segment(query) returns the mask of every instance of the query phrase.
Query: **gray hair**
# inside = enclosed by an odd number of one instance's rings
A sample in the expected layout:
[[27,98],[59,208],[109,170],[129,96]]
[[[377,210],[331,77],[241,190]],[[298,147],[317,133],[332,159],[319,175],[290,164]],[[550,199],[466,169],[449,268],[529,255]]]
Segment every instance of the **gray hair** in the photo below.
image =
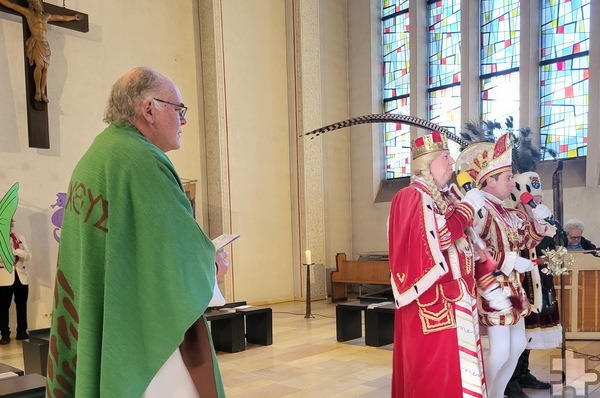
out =
[[108,101],[103,120],[106,124],[125,124],[133,126],[136,118],[138,117],[139,107],[142,101],[156,92],[157,92],[164,86],[166,79],[163,75],[147,67],[137,67],[127,73],[114,83]]
[[566,222],[564,226],[564,230],[567,232],[574,229],[580,230],[583,232],[585,227],[582,221],[578,219],[571,219]]

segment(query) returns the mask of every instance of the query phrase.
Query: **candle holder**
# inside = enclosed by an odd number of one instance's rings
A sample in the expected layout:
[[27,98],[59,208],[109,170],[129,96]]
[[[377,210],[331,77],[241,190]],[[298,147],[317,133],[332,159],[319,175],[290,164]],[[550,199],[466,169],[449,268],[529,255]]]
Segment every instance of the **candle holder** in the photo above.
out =
[[306,305],[305,314],[304,318],[314,318],[314,317],[311,313],[311,293],[310,270],[311,266],[315,264],[313,263],[309,263],[311,264],[303,263],[306,267]]

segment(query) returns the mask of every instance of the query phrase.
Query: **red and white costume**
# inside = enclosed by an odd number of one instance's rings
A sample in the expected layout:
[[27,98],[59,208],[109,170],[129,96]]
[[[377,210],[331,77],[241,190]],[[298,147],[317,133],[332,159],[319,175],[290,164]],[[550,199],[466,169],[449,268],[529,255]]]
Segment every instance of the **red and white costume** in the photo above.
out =
[[[504,207],[503,202],[504,189],[510,186],[512,176],[505,173],[512,173],[512,147],[510,135],[506,132],[495,143],[479,142],[470,145],[462,151],[456,162],[456,169],[469,174],[475,182],[476,186],[481,188],[486,200],[485,206],[481,210],[482,217],[477,216],[474,220],[474,230],[483,240],[497,265],[498,274],[497,279],[506,294],[515,298],[512,308],[499,311],[492,308],[483,296],[478,297],[479,316],[481,324],[486,326],[490,347],[485,358],[489,398],[503,398],[506,387],[513,373],[519,357],[527,345],[523,317],[527,316],[531,310],[529,302],[521,285],[520,275],[515,271],[516,265],[520,269],[527,269],[533,266],[530,261],[519,258],[520,250],[533,249],[544,236],[535,229],[542,226],[531,220],[523,211]],[[485,189],[493,177],[498,184],[491,183],[490,188]]]
[[521,285],[520,276],[514,271],[515,263],[521,250],[534,249],[544,236],[537,232],[534,224],[523,211],[516,209],[503,207],[503,201],[488,193],[482,192],[486,198],[486,206],[482,209],[483,219],[476,218],[474,228],[485,242],[494,259],[498,265],[498,270],[503,273],[496,278],[508,295],[518,297],[523,307],[502,312],[490,308],[484,297],[479,297],[479,313],[481,324],[486,326],[507,325],[515,325],[523,317],[529,315],[531,308],[525,292]]
[[477,311],[475,269],[472,248],[464,238],[460,250],[456,245],[457,240],[464,237],[464,230],[473,220],[473,209],[465,203],[454,203],[450,193],[443,194],[448,206],[444,215],[440,212],[423,181],[416,177],[413,184],[401,190],[394,196],[391,206],[389,222],[389,255],[391,271],[391,280],[396,306],[394,336],[394,369],[392,383],[392,394],[394,398],[408,397],[423,398],[443,396],[447,398],[464,397],[487,397],[486,392]]

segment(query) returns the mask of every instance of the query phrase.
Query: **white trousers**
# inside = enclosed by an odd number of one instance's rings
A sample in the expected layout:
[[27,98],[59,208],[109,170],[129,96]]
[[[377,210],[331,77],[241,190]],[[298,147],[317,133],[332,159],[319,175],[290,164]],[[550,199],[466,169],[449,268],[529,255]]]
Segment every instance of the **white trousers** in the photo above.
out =
[[503,398],[505,389],[509,381],[515,370],[519,358],[526,346],[527,342],[524,323],[524,319],[522,317],[516,325],[508,326],[488,326],[487,330],[489,341],[489,350],[484,360],[485,372],[489,398]]

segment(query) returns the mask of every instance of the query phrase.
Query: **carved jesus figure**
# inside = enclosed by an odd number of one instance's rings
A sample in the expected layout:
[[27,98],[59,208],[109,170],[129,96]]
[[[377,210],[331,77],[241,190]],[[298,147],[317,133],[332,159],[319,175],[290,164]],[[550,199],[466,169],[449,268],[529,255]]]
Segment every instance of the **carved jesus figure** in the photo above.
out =
[[34,71],[35,91],[34,100],[48,102],[46,82],[47,78],[47,73],[50,63],[50,47],[46,38],[48,22],[56,21],[61,22],[67,22],[77,20],[81,20],[81,15],[77,14],[69,16],[50,14],[44,12],[43,5],[41,0],[28,0],[28,8],[23,7],[8,0],[0,0],[0,4],[21,14],[26,18],[31,35],[27,40],[25,52],[30,66],[35,65]]

